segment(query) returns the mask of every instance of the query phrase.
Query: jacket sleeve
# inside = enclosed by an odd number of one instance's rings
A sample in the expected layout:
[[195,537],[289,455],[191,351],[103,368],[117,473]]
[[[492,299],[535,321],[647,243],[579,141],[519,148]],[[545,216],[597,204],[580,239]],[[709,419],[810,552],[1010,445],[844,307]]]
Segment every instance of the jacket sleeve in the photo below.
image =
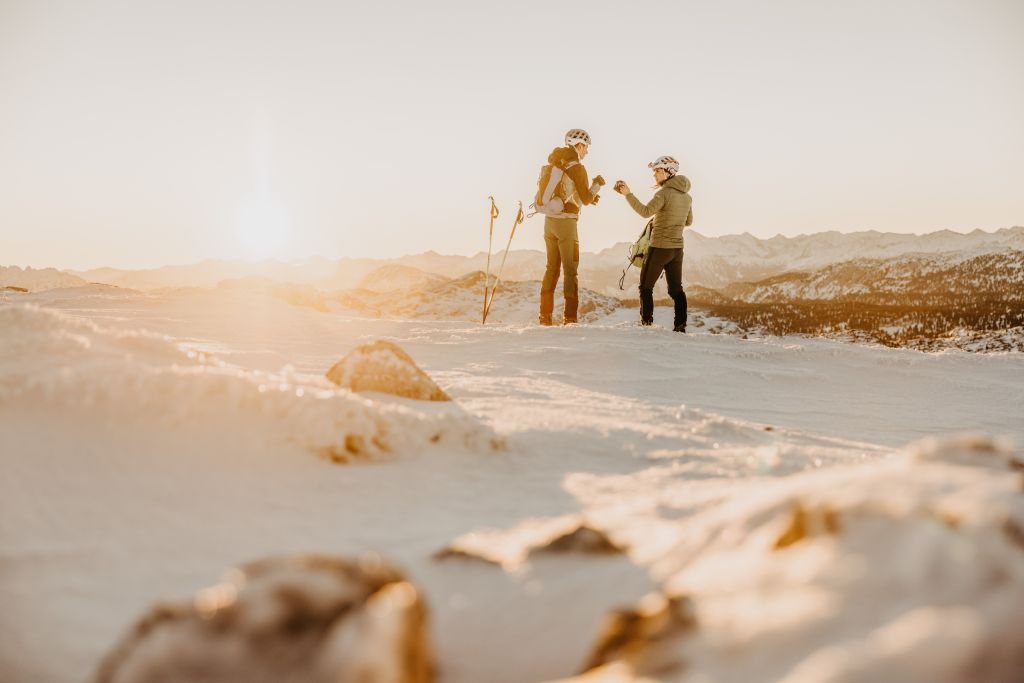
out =
[[691,207],[688,212],[688,215],[686,220],[685,225],[688,226],[692,225],[693,221],[693,219],[692,204]]
[[632,193],[628,194],[626,198],[631,207],[642,217],[647,218],[654,216],[657,212],[661,210],[665,202],[665,197],[663,193],[659,191],[648,204],[644,204]]
[[597,194],[596,187],[591,186],[586,169],[582,164],[577,164],[568,169],[567,173],[575,185],[577,193],[584,204],[589,205],[594,203],[594,199]]

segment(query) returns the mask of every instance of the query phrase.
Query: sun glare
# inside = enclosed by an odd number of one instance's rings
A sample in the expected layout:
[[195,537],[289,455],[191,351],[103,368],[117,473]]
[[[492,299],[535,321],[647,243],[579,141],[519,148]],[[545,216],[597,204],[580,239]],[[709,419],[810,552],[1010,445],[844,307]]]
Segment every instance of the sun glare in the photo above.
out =
[[283,203],[271,193],[261,193],[248,196],[240,202],[233,213],[232,220],[233,231],[244,256],[250,258],[264,258],[276,255],[278,251],[287,244],[290,233],[290,222],[287,210]]

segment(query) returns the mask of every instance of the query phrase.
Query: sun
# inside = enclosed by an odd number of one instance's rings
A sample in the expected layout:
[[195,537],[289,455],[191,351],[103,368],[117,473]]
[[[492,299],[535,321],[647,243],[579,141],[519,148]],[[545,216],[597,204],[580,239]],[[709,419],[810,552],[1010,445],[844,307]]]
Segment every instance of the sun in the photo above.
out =
[[290,220],[286,206],[270,192],[260,192],[245,197],[236,207],[232,215],[232,226],[235,237],[245,256],[249,258],[265,258],[275,255],[288,243],[290,235]]

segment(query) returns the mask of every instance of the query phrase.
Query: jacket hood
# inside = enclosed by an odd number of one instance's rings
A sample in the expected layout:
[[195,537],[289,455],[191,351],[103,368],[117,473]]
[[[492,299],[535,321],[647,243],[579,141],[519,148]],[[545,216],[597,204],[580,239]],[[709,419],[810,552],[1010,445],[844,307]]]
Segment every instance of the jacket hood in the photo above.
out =
[[548,158],[548,163],[551,164],[561,165],[573,161],[579,162],[579,154],[573,147],[556,147],[550,154]]
[[691,184],[687,177],[680,175],[675,175],[664,183],[661,187],[665,188],[669,188],[683,193],[687,193],[690,190]]

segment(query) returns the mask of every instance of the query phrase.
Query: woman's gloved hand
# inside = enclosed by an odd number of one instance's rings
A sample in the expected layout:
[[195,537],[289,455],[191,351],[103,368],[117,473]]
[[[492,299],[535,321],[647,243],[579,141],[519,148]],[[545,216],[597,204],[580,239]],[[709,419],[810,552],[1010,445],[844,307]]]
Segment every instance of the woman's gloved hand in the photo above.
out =
[[613,187],[615,191],[623,195],[627,195],[631,193],[631,191],[627,183],[622,180],[617,180]]

